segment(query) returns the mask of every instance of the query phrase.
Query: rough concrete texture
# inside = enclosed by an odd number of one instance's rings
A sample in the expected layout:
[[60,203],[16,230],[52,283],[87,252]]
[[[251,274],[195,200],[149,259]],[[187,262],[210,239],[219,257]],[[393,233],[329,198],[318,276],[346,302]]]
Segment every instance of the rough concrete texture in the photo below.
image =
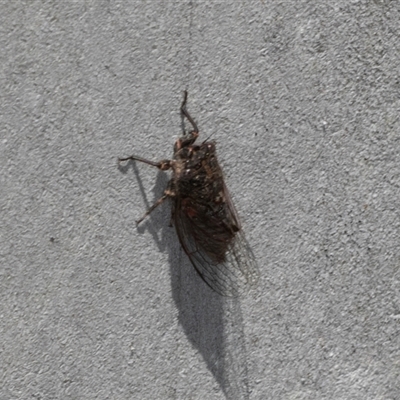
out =
[[[2,1],[0,17],[1,68],[0,249],[0,399],[352,399],[400,400],[400,38],[400,2],[387,0],[279,1],[13,1]],[[160,207],[137,229],[134,222],[162,193],[169,176],[145,164],[133,163],[118,169],[116,158],[136,153],[152,160],[171,158],[174,140],[183,132],[179,110],[184,88],[189,90],[188,108],[198,123],[203,140],[212,134],[228,184],[261,271],[259,286],[240,300],[228,300],[215,294],[200,280],[180,246],[173,228],[169,228],[170,211],[168,203]]]

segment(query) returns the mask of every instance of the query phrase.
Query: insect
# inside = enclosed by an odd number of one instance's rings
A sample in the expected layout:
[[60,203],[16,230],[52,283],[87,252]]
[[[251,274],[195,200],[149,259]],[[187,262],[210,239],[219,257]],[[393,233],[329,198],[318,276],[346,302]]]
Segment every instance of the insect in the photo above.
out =
[[195,122],[186,109],[187,95],[185,90],[183,102],[181,106],[181,113],[194,128],[175,142],[173,159],[154,162],[135,155],[124,158],[119,158],[119,162],[133,160],[142,162],[156,167],[163,171],[172,169],[172,176],[163,195],[137,222],[137,225],[158,206],[168,198],[173,201],[171,221],[175,227],[182,247],[201,278],[216,292],[224,296],[238,296],[257,283],[259,275],[257,264],[254,256],[242,231],[238,216],[223,178],[222,170],[217,160],[215,143],[207,140],[197,146],[195,142],[199,135],[199,130]]

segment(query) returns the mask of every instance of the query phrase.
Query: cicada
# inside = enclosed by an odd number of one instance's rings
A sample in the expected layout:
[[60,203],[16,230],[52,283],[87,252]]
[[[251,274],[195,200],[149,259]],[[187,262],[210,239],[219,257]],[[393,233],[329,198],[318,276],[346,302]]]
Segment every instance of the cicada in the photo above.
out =
[[137,222],[137,225],[156,208],[168,198],[172,199],[172,214],[171,221],[175,228],[182,247],[196,270],[205,283],[216,292],[224,296],[238,296],[245,292],[258,281],[259,273],[255,258],[242,230],[238,216],[225,183],[222,170],[217,159],[215,143],[207,140],[198,145],[195,143],[199,135],[199,129],[187,110],[187,92],[185,91],[181,110],[182,116],[187,118],[193,129],[177,140],[174,146],[173,159],[167,159],[155,162],[134,155],[126,158],[119,158],[119,162],[131,160],[139,161],[156,167],[163,171],[172,170],[172,177],[168,183],[163,195]]

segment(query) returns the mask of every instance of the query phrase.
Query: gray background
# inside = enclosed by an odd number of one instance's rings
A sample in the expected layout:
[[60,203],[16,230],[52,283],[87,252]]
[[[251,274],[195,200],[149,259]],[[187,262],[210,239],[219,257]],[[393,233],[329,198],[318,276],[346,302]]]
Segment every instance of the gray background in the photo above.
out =
[[[16,1],[2,1],[0,17],[1,239],[0,296],[0,399],[400,399],[400,213],[400,124],[400,2],[387,0],[282,1]],[[179,109],[184,88],[189,90],[188,108],[198,123],[203,140],[212,133],[227,182],[262,272],[259,286],[239,301],[220,298],[201,282],[181,249],[174,230],[168,227],[170,215],[168,203],[159,208],[137,229],[134,221],[161,195],[169,176],[139,162],[118,169],[116,158],[134,153],[155,160],[171,157],[174,140],[183,132]]]

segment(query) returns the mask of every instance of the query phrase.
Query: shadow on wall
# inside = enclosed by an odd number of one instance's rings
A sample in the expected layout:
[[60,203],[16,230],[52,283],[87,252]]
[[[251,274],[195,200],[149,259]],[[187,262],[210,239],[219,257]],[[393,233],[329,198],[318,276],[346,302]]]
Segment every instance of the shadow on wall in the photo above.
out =
[[[181,247],[174,228],[170,227],[168,223],[170,212],[170,204],[162,206],[152,213],[144,223],[138,227],[140,233],[146,230],[150,232],[161,251],[168,251],[171,274],[172,295],[179,312],[179,321],[182,326],[187,337],[193,345],[198,350],[227,398],[235,400],[249,399],[247,364],[247,356],[243,326],[243,320],[239,299],[222,297],[211,290],[203,281],[197,273]],[[154,189],[154,202],[160,198],[168,183],[168,175],[159,171]],[[141,192],[147,208],[154,204],[149,202],[140,179],[139,171],[135,163],[131,161],[121,170],[125,173],[128,166],[132,165]]]

